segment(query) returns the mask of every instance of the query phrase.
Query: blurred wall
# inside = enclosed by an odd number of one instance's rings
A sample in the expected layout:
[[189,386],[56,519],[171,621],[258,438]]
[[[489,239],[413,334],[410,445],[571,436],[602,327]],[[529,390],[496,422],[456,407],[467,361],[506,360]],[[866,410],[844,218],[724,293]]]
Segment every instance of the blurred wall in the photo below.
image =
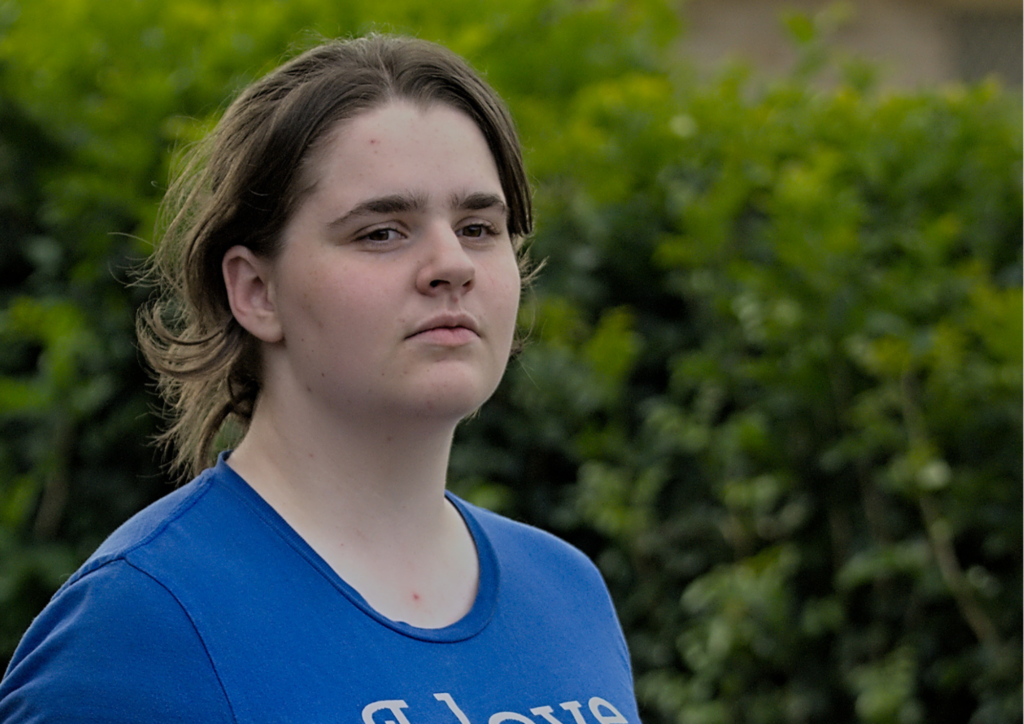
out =
[[1022,6],[1019,0],[854,0],[841,3],[829,0],[683,0],[688,29],[683,50],[699,67],[710,70],[731,57],[750,61],[758,71],[770,74],[784,71],[793,62],[794,54],[779,17],[789,9],[814,15],[832,7],[832,14],[849,15],[835,30],[835,43],[846,51],[880,65],[880,79],[886,86],[906,88],[959,80],[972,81],[995,75],[1007,88],[1020,87],[1022,82]]

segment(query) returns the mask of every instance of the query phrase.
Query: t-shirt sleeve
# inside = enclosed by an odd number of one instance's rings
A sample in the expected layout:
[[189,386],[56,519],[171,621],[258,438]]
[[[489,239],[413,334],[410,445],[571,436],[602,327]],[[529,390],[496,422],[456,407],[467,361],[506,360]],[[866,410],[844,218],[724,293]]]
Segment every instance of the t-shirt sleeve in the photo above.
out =
[[234,722],[229,703],[201,639],[186,612],[171,593],[156,580],[120,558],[90,572],[63,588],[30,626],[17,650],[0,687],[0,723],[28,722]]

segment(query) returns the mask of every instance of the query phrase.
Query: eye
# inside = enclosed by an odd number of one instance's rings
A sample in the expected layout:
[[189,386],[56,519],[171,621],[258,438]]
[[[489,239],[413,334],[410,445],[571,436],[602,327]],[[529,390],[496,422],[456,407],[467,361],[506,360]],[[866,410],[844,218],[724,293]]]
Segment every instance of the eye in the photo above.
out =
[[365,233],[358,237],[358,241],[370,242],[376,244],[384,244],[390,242],[396,241],[402,237],[401,233],[396,229],[389,227],[381,227]]
[[472,223],[462,227],[459,233],[463,236],[474,239],[479,239],[491,236],[496,236],[500,234],[499,230],[491,224],[487,223]]

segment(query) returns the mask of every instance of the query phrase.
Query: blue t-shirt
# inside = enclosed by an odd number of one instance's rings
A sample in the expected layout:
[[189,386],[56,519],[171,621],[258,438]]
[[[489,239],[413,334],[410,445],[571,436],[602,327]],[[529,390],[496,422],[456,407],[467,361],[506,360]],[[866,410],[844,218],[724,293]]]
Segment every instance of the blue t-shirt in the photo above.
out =
[[381,616],[333,571],[277,513],[222,460],[193,481],[144,510],[118,529],[59,591],[27,631],[0,685],[0,722],[344,722],[372,724],[639,724],[628,655],[609,596],[597,570],[579,551],[543,532],[511,521],[449,496],[467,523],[478,552],[480,576],[476,600],[466,617],[442,629],[422,629]]

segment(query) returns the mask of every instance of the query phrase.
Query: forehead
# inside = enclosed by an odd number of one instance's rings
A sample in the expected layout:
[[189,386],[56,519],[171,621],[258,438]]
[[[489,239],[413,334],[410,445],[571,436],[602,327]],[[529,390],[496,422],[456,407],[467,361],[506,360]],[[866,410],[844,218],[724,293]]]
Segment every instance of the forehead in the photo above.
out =
[[[304,171],[308,185],[319,187],[325,183],[334,186],[362,185],[370,190],[383,184],[394,190],[394,184],[417,182],[423,187],[406,190],[429,194],[441,181],[483,184],[494,187],[486,189],[500,194],[501,188],[496,161],[480,128],[466,113],[442,103],[418,104],[404,100],[396,100],[372,108],[335,124],[308,153]],[[459,191],[486,190],[474,188]]]

